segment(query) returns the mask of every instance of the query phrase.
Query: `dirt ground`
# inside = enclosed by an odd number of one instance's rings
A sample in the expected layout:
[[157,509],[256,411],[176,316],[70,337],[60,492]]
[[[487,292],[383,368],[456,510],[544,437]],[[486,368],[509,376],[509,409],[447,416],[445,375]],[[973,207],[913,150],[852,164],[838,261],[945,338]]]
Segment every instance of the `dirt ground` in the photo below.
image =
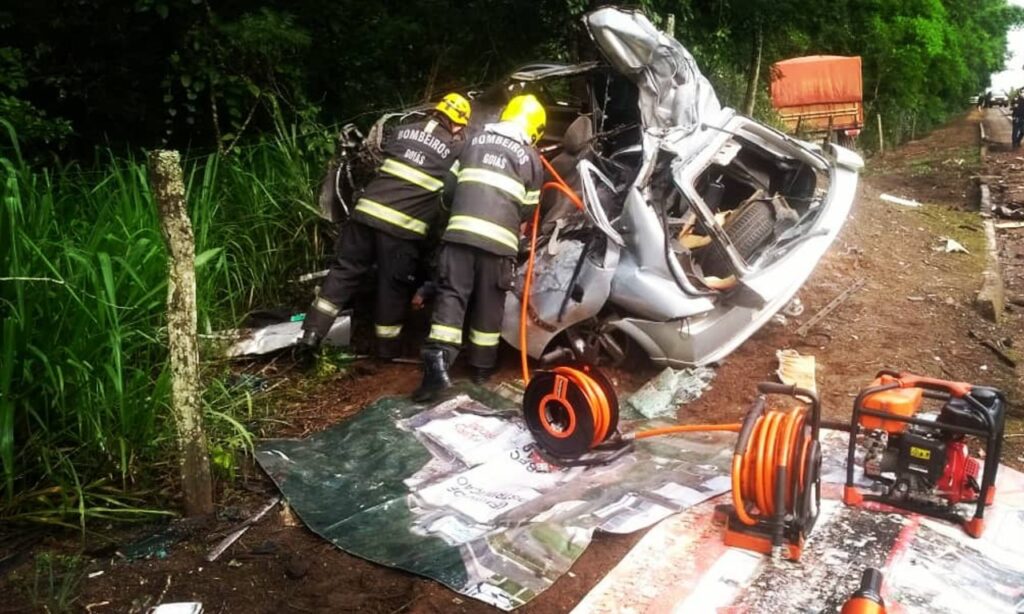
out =
[[[680,422],[734,420],[744,413],[758,381],[773,379],[777,349],[791,348],[817,357],[819,387],[827,418],[846,419],[856,391],[868,383],[878,369],[886,367],[1001,387],[1012,401],[1004,463],[1024,466],[1021,376],[968,333],[1014,348],[1024,347],[1024,307],[1009,303],[1005,321],[998,326],[983,319],[973,305],[984,264],[984,234],[975,208],[974,176],[985,173],[1015,180],[1024,162],[1015,152],[993,152],[984,167],[978,156],[978,112],[971,112],[926,137],[871,161],[864,173],[854,211],[832,249],[801,292],[804,314],[767,325],[721,365],[712,387],[699,401],[679,409]],[[294,517],[277,509],[252,529],[215,563],[204,562],[203,555],[236,521],[224,520],[171,547],[167,558],[126,562],[113,556],[110,548],[93,551],[86,572],[103,574],[83,579],[76,609],[92,612],[141,612],[157,602],[201,600],[208,612],[491,612],[494,608],[459,596],[439,584],[347,555],[305,529]],[[409,393],[418,382],[417,366],[359,363],[289,408],[276,435],[301,436],[343,420],[376,396]],[[567,576],[520,611],[543,613],[569,611],[642,536],[599,535]],[[254,471],[220,498],[221,515],[243,518],[263,505],[275,493],[269,481]],[[1024,230],[1002,231],[1005,284],[1011,297],[1024,297]],[[0,612],[32,611],[27,599],[32,569],[26,564],[0,582]],[[858,279],[866,283],[804,338],[795,329]],[[617,374],[619,388],[632,389],[657,372],[655,368],[639,366]],[[883,192],[923,202],[922,208],[907,208],[881,201]],[[123,543],[145,530],[104,529]],[[969,254],[943,252],[946,236],[968,248]],[[43,546],[70,552],[76,545],[55,537]],[[501,376],[515,378],[515,357],[509,355]]]

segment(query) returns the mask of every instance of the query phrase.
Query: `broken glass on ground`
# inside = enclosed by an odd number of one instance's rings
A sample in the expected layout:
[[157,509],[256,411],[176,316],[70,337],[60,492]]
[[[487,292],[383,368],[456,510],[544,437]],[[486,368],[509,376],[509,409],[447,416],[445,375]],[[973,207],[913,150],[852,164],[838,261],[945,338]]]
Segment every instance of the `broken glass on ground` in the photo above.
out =
[[666,418],[674,419],[678,408],[699,398],[709,386],[715,375],[715,370],[709,367],[699,367],[688,369],[675,369],[668,367],[627,398],[623,404],[624,417],[643,418],[649,419]]

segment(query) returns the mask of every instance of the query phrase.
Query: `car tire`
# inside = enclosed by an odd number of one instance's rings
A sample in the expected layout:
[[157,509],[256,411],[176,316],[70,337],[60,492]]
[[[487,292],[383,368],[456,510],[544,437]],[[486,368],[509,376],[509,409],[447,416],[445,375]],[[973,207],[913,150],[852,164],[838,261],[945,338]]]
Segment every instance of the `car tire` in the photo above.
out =
[[[773,236],[775,221],[771,201],[757,200],[746,203],[726,220],[723,229],[743,259],[747,260],[751,256]],[[733,273],[726,251],[714,241],[700,262],[704,276],[727,277]]]

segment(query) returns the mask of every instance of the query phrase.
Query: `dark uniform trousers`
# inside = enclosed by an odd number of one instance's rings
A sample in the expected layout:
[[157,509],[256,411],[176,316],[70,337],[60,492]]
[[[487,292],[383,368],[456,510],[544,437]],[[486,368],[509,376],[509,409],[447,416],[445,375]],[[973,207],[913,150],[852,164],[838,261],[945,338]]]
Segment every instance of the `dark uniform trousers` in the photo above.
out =
[[353,296],[364,282],[373,265],[377,264],[375,327],[378,357],[395,358],[401,354],[400,335],[415,288],[417,262],[420,254],[421,242],[399,238],[351,219],[343,228],[336,243],[336,256],[312,308],[308,310],[302,329],[312,330],[322,337],[327,334],[338,312],[349,307]]
[[468,344],[468,361],[471,366],[488,369],[496,365],[506,294],[512,288],[514,273],[514,258],[506,256],[500,256],[481,249],[463,244],[443,242],[439,254],[437,276],[437,290],[430,333],[425,347],[439,349],[445,352],[447,365],[453,364],[463,340],[465,315],[469,310],[469,326],[466,333]]

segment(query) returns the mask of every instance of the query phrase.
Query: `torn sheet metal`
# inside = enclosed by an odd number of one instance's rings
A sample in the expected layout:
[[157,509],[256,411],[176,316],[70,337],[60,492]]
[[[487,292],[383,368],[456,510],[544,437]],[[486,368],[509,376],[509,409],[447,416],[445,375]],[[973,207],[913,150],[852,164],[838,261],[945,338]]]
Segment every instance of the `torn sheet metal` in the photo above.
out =
[[627,11],[610,7],[596,10],[586,15],[585,23],[595,43],[613,67],[636,83],[639,90],[639,105],[644,127],[651,130],[681,129],[687,133],[695,131],[702,121],[714,116],[721,110],[715,91],[699,69],[692,55],[677,41],[660,31],[639,11]]
[[699,367],[688,369],[674,369],[669,367],[647,382],[638,390],[625,400],[625,409],[648,419],[666,418],[675,419],[678,408],[699,398],[710,386],[716,371],[709,367]]
[[312,530],[351,554],[439,581],[461,593],[508,611],[529,601],[561,577],[588,546],[595,530],[629,534],[725,491],[734,435],[721,433],[638,442],[635,452],[599,468],[568,468],[554,465],[540,456],[514,405],[481,388],[468,389],[479,401],[463,394],[426,410],[404,399],[383,399],[366,408],[350,420],[303,440],[270,440],[257,448],[256,460],[280,488],[291,507]]
[[[226,357],[258,356],[266,354],[296,345],[302,334],[302,320],[291,321],[274,324],[257,329],[245,329],[226,333],[238,339],[226,351]],[[325,344],[342,347],[347,346],[351,343],[351,323],[349,315],[341,315],[336,318],[324,340]]]

